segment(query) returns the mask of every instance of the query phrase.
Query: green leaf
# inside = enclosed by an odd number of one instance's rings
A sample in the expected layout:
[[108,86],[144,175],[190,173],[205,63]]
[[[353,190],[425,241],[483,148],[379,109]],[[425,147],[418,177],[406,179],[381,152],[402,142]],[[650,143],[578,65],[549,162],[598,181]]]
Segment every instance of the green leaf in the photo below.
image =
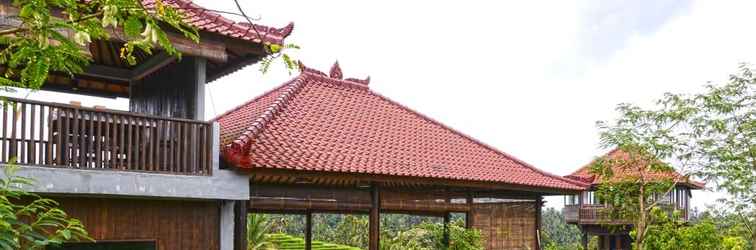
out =
[[134,37],[138,37],[143,30],[144,26],[142,22],[138,17],[134,16],[129,16],[127,20],[125,21],[123,26],[124,32],[127,36]]

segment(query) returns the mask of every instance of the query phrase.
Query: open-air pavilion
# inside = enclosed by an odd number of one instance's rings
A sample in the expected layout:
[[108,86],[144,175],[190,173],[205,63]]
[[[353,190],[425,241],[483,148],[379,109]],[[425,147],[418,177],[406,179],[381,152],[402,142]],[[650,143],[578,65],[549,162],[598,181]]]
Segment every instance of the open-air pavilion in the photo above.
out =
[[[467,226],[481,230],[485,239],[487,249],[538,249],[538,234],[543,195],[577,194],[585,188],[581,183],[544,172],[516,158],[461,133],[370,90],[369,79],[345,79],[336,63],[328,74],[302,66],[302,75],[214,119],[220,124],[222,167],[239,169],[250,175],[250,198],[248,203],[237,205],[237,211],[304,214],[306,218],[305,242],[311,242],[312,213],[356,213],[369,214],[369,250],[378,250],[381,213],[398,213],[444,217],[447,223],[451,213],[465,213]],[[235,235],[245,235],[243,226],[238,226]],[[238,239],[236,244],[245,244],[243,239]],[[237,223],[245,219],[239,216]]]

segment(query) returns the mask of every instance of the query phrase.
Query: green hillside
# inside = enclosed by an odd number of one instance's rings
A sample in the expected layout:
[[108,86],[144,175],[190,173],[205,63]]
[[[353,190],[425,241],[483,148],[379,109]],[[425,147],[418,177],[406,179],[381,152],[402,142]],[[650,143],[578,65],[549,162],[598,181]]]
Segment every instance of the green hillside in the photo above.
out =
[[[275,245],[275,249],[280,250],[304,250],[304,246],[305,242],[303,238],[291,236],[286,234],[268,234],[268,239]],[[360,250],[360,248],[317,241],[312,241],[312,250]]]

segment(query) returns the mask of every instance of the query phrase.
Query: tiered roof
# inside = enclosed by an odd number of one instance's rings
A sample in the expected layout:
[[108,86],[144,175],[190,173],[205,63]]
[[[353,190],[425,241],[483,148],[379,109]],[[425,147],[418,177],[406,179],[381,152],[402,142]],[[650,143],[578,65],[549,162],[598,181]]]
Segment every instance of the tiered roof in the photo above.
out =
[[[704,189],[706,184],[692,180],[682,175],[676,171],[671,172],[651,172],[645,173],[646,177],[659,180],[673,180],[680,183],[681,185],[685,185],[695,189]],[[595,174],[591,172],[591,166],[595,164],[597,160],[595,160],[582,167],[571,174],[564,177],[585,183],[587,185],[598,185],[603,181]],[[613,174],[612,181],[621,181],[634,176],[638,175],[638,173],[629,171],[619,166],[612,166],[612,170]],[[614,160],[629,160],[630,156],[628,153],[618,148],[616,148],[606,154],[605,157]]]
[[287,170],[412,177],[481,182],[543,188],[551,190],[583,190],[582,183],[546,173],[516,158],[461,133],[370,90],[369,85],[370,79],[344,79],[340,67],[336,63],[328,74],[302,66],[302,73],[292,80],[216,118],[221,127],[222,158],[228,163],[236,167],[246,169],[282,169]]

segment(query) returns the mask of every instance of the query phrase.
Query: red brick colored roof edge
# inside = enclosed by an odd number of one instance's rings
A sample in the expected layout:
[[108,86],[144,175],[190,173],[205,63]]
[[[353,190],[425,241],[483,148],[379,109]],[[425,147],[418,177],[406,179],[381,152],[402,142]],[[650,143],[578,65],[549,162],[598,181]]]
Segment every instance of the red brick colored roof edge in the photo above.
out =
[[[198,30],[210,32],[236,39],[259,43],[282,44],[285,38],[290,35],[294,27],[294,23],[290,23],[286,26],[281,28],[276,28],[243,22],[236,22],[224,17],[221,15],[194,3],[190,0],[163,0],[163,3],[175,8],[184,14],[184,22],[197,28]],[[142,0],[143,5],[148,9],[155,7],[155,0]]]
[[337,62],[332,68],[329,75],[300,65],[302,73],[290,81],[215,118],[221,128],[221,155],[226,162],[238,168],[251,169],[261,168],[397,176],[466,181],[486,182],[565,191],[577,191],[586,189],[584,183],[547,173],[477,140],[370,90],[368,86],[371,79],[344,78]]
[[[592,159],[592,161],[570,174],[563,177],[584,183],[586,185],[594,186],[601,183],[601,179],[594,174],[590,172],[590,167],[597,161]],[[649,175],[653,178],[672,178],[676,181],[680,182],[681,185],[684,185],[694,189],[705,189],[705,183],[687,179],[676,171],[669,173],[654,173]],[[628,157],[626,153],[619,148],[615,148],[604,155],[606,157],[614,159],[624,157]],[[613,179],[620,179],[626,176],[621,170],[614,168],[613,171],[615,175]]]

